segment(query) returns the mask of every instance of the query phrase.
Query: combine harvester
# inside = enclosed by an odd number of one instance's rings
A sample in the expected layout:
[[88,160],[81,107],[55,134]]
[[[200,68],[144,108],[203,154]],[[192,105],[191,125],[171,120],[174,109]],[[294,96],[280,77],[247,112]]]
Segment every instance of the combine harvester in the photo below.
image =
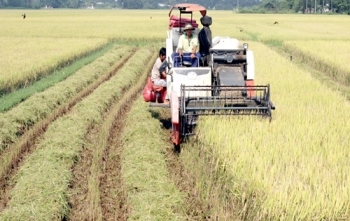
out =
[[[248,43],[241,44],[237,39],[233,38],[216,36],[212,40],[213,45],[209,52],[209,56],[201,58],[198,67],[191,67],[192,63],[182,62],[180,67],[173,67],[172,53],[176,51],[179,38],[186,23],[190,23],[196,29],[192,32],[198,36],[199,30],[198,25],[192,16],[194,11],[199,11],[203,17],[206,16],[206,8],[200,5],[183,3],[173,6],[169,12],[170,22],[166,44],[167,60],[163,62],[162,68],[167,68],[167,88],[163,88],[159,86],[153,86],[150,78],[144,90],[144,97],[145,101],[150,102],[150,107],[161,107],[170,108],[171,112],[172,130],[171,138],[176,150],[180,151],[180,145],[188,136],[192,135],[199,115],[258,115],[265,116],[271,119],[271,111],[276,109],[270,99],[270,86],[254,85],[254,58],[253,53],[248,47]],[[180,13],[179,17],[171,15],[172,9],[178,9]],[[166,94],[170,100],[170,104],[163,104]],[[192,18],[183,18],[182,14],[190,14]]]

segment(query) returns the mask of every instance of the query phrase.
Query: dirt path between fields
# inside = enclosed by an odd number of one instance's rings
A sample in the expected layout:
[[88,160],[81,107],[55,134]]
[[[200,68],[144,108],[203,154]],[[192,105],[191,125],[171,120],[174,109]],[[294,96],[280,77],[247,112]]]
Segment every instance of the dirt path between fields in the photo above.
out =
[[50,116],[44,119],[37,123],[29,130],[23,134],[19,141],[7,148],[0,156],[0,162],[4,163],[3,167],[6,168],[2,171],[0,171],[0,212],[5,209],[7,203],[10,199],[10,191],[14,185],[14,177],[25,160],[31,153],[35,151],[36,147],[36,143],[39,139],[45,132],[49,125],[58,118],[68,113],[77,103],[90,94],[99,86],[103,83],[107,81],[118,72],[119,69],[123,67],[126,62],[130,59],[136,50],[135,48],[133,52],[124,57],[124,61],[119,64],[116,68],[107,74],[102,76],[92,83],[82,91],[74,97],[65,105],[59,108]]

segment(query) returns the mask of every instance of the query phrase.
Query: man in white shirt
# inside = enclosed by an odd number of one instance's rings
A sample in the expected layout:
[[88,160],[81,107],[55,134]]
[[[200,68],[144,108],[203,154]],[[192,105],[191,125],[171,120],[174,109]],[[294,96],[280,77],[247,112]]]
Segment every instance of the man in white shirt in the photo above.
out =
[[162,47],[159,52],[159,56],[156,60],[153,66],[151,77],[151,79],[154,85],[165,87],[167,86],[166,81],[166,74],[165,70],[162,72],[159,71],[159,69],[166,58],[166,49],[163,47]]
[[173,53],[172,58],[173,56],[174,66],[176,67],[180,66],[179,64],[179,60],[181,57],[183,61],[188,61],[192,63],[192,67],[198,67],[198,63],[201,56],[199,52],[199,46],[198,37],[194,34],[192,32],[194,29],[191,24],[186,24],[183,30],[184,30],[185,34],[181,35],[178,42],[177,53]]
[[[166,58],[166,49],[163,47],[162,47],[159,52],[159,56],[156,60],[153,66],[151,74],[151,79],[154,86],[161,86],[165,88],[165,94],[167,85],[166,80],[166,70],[162,68],[162,70],[160,70],[161,67]],[[164,103],[167,104],[169,103],[169,100],[166,93]],[[164,93],[164,90],[163,91]]]

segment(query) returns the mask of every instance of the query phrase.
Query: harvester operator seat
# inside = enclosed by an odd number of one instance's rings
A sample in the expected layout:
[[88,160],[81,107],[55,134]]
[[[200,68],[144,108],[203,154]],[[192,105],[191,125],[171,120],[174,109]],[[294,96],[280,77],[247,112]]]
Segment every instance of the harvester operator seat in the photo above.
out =
[[198,34],[198,40],[200,45],[199,52],[201,55],[201,60],[202,66],[208,66],[209,60],[209,54],[210,56],[209,50],[212,46],[212,35],[211,31],[209,27],[212,23],[212,18],[208,16],[204,16],[200,18],[200,21],[203,26],[203,27],[199,33]]

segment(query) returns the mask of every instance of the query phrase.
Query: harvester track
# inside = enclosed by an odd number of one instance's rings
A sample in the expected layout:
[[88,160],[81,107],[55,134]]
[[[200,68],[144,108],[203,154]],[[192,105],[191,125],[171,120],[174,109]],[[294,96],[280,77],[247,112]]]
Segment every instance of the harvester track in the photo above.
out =
[[207,206],[201,199],[198,191],[196,187],[196,180],[193,174],[189,173],[185,169],[183,164],[181,160],[174,152],[172,148],[167,148],[166,155],[168,160],[167,164],[169,172],[172,176],[173,181],[177,187],[181,192],[186,193],[185,202],[187,206],[186,211],[186,215],[192,220],[210,220],[210,218],[207,214],[208,210]]
[[[185,213],[188,220],[212,220],[208,215],[208,206],[201,198],[198,190],[196,186],[196,178],[194,174],[186,170],[179,153],[175,151],[173,145],[171,141],[169,141],[169,144],[166,148],[165,154],[167,159],[167,167],[172,179],[176,186],[181,192],[185,193],[185,200],[184,204],[186,205]],[[171,120],[169,114],[166,110],[162,110],[159,119],[163,126],[163,136],[170,136],[171,124]]]
[[32,128],[25,132],[18,141],[3,151],[0,156],[1,161],[3,165],[1,167],[5,169],[0,170],[0,212],[5,208],[9,199],[9,191],[13,188],[14,184],[13,179],[21,165],[25,161],[26,157],[30,155],[36,148],[36,144],[39,138],[43,135],[50,124],[58,118],[66,114],[79,102],[84,98],[90,94],[98,87],[102,84],[107,81],[118,72],[119,69],[123,67],[126,62],[130,59],[136,50],[137,49],[132,49],[134,50],[122,59],[124,60],[120,64],[107,74],[103,75],[75,96],[66,104],[56,109],[51,115],[46,118],[41,120],[35,124]]
[[[188,143],[182,144],[186,150],[179,152],[175,151],[174,146],[170,140],[165,153],[167,160],[167,167],[173,181],[178,189],[185,194],[184,205],[186,205],[185,211],[187,220],[242,220],[236,215],[239,213],[231,197],[229,188],[226,184],[226,182],[230,182],[230,178],[225,176],[226,173],[216,168],[218,162],[216,158],[213,158],[212,154],[204,150],[194,136]],[[169,136],[171,128],[171,119],[168,112],[165,110],[161,110],[159,120],[163,125],[163,136]],[[188,149],[186,148],[195,148],[193,149]]]

